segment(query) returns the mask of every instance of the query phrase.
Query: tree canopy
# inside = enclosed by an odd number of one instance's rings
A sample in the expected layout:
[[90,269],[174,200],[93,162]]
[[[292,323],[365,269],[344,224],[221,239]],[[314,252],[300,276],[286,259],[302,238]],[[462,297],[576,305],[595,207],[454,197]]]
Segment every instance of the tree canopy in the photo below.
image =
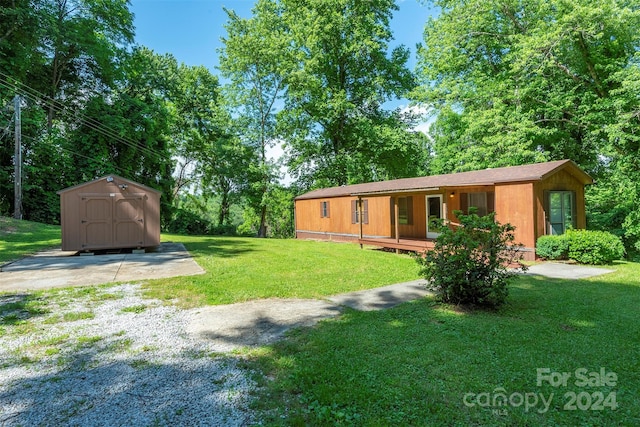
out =
[[[640,0],[606,0],[595,3],[584,0],[432,0],[439,13],[425,22],[424,39],[417,52],[418,67],[408,70],[409,48],[394,45],[390,21],[399,4],[393,0],[257,0],[250,18],[243,18],[226,8],[227,22],[217,70],[181,65],[174,58],[135,44],[133,17],[126,0],[13,0],[0,6],[0,214],[13,211],[12,97],[23,96],[24,208],[26,219],[58,222],[57,190],[108,173],[117,173],[163,191],[163,227],[190,222],[195,214],[212,222],[201,230],[245,221],[242,228],[263,236],[288,232],[293,195],[312,188],[571,158],[591,174],[598,182],[587,193],[588,227],[611,230],[625,239],[626,246],[640,246],[640,150],[638,93],[640,89]],[[269,157],[269,150],[282,146],[288,170],[296,180],[288,189],[279,183],[280,164]],[[435,117],[428,135],[414,131],[417,116],[410,112],[427,110]],[[412,109],[389,109],[389,100],[408,99],[416,104]]]
[[[434,151],[433,172],[442,173],[566,158],[573,160],[602,182],[591,193],[591,206],[597,210],[602,208],[595,193],[615,188],[614,193],[625,194],[624,199],[637,200],[637,191],[622,176],[640,177],[637,159],[637,109],[638,61],[637,50],[640,45],[640,4],[636,1],[608,0],[596,3],[584,0],[482,1],[445,0],[432,2],[442,10],[439,16],[428,21],[425,28],[424,41],[419,50],[419,86],[413,93],[413,99],[429,104],[439,113],[431,131]],[[627,210],[625,224],[630,225],[638,214]],[[622,203],[619,199],[606,201],[607,205]]]

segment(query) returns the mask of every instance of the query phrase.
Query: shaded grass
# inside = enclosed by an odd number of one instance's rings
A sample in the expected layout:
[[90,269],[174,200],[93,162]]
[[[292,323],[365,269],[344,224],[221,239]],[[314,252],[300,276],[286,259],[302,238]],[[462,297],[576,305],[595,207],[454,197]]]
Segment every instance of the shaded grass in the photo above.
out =
[[18,259],[41,250],[61,245],[61,234],[59,226],[48,225],[24,220],[16,220],[6,217],[0,216],[0,265],[4,263]]
[[202,237],[165,235],[164,239],[182,242],[200,266],[207,271],[202,275],[178,277],[148,281],[145,286],[145,296],[165,300],[177,300],[180,305],[188,307],[207,304],[211,305],[231,303],[264,298],[318,298],[329,295],[371,288],[417,279],[417,265],[408,255],[399,255],[367,249],[362,251],[358,245],[311,241],[220,237]]
[[[626,263],[615,266],[618,272],[586,280],[556,280],[533,276],[518,277],[512,286],[508,306],[496,312],[480,311],[473,312],[423,299],[381,312],[350,311],[338,318],[325,321],[316,327],[298,330],[282,342],[250,352],[248,366],[263,372],[266,378],[256,400],[256,408],[262,411],[266,425],[571,425],[640,425],[640,403],[636,397],[640,392],[640,325],[636,319],[640,302],[640,264]],[[501,393],[509,396],[515,393],[542,393],[547,399],[554,393],[549,410],[545,413],[541,402],[534,408],[513,405],[488,407],[464,405],[465,393]],[[619,409],[589,410],[569,410],[564,407],[569,401],[568,392],[615,393]],[[603,368],[618,375],[617,385],[610,387],[578,387],[574,371],[579,368],[598,373]],[[566,387],[552,387],[546,382],[537,386],[537,368],[548,368],[553,372],[570,372],[571,376]]]

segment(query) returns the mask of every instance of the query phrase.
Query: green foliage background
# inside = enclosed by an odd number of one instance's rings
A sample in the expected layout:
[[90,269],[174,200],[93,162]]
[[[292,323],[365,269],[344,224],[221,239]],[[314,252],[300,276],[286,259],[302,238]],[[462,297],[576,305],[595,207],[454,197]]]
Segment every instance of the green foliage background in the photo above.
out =
[[[399,4],[395,1],[256,0],[251,18],[241,18],[230,8],[218,71],[180,64],[170,55],[159,55],[137,43],[129,3],[119,0],[18,0],[0,5],[0,200],[0,214],[13,212],[13,181],[12,98],[21,94],[24,150],[24,218],[49,223],[59,222],[57,190],[113,172],[161,190],[163,227],[174,225],[178,208],[217,226],[238,227],[261,236],[290,236],[290,198],[305,191],[322,187],[422,175],[445,173],[569,158],[595,177],[596,184],[587,190],[588,228],[610,231],[621,237],[629,255],[640,250],[640,120],[638,96],[640,89],[640,5],[639,1],[540,0],[527,1],[441,0],[427,1],[440,12],[427,20],[415,70],[407,69],[410,52],[406,46],[390,47],[394,36],[389,23]],[[434,119],[428,136],[411,129],[426,116],[384,107],[388,100],[408,99]],[[277,143],[284,148],[284,160],[294,180],[285,190],[280,182],[281,164],[266,155]],[[185,193],[198,198],[206,213],[182,203]],[[216,72],[226,80],[222,86]]]

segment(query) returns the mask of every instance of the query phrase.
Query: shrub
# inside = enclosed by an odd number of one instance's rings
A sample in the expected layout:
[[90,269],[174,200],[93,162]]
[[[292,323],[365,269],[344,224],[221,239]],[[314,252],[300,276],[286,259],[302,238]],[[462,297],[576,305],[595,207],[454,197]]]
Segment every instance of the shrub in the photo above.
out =
[[211,222],[197,214],[189,210],[181,208],[177,208],[174,213],[169,224],[167,226],[167,231],[178,234],[197,235],[206,235],[211,234],[211,231],[214,227]]
[[536,246],[536,255],[543,258],[553,260],[564,260],[568,259],[569,247],[569,242],[565,235],[545,235],[537,239]]
[[615,260],[623,258],[625,251],[624,246],[620,238],[608,232],[603,231],[585,230],[569,230],[566,234],[569,249],[568,254],[569,258],[584,264],[608,264]]
[[517,263],[523,271],[527,268],[520,263],[522,256],[519,245],[514,244],[514,227],[509,224],[502,225],[495,221],[494,214],[480,217],[474,213],[465,216],[459,211],[455,212],[462,226],[454,229],[445,228],[436,240],[434,249],[416,258],[420,266],[420,272],[428,281],[427,287],[436,294],[439,300],[446,303],[465,304],[493,307],[498,307],[504,303],[508,295],[508,282],[517,272],[508,268]]

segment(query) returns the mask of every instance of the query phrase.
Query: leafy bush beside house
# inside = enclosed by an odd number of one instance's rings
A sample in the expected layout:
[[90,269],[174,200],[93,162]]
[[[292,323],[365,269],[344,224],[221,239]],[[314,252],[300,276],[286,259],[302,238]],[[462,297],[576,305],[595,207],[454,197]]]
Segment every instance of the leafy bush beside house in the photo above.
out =
[[564,260],[568,259],[569,245],[566,235],[562,235],[545,235],[538,238],[536,245],[536,255],[543,258],[553,260]]
[[624,257],[625,253],[624,245],[619,237],[604,231],[582,230],[570,230],[567,234],[567,238],[569,242],[569,258],[584,264],[607,264]]
[[517,263],[522,270],[527,270],[520,262],[522,260],[521,245],[515,244],[514,227],[509,224],[501,224],[495,221],[495,213],[481,217],[474,213],[464,215],[459,211],[454,212],[462,225],[454,229],[444,228],[436,240],[434,249],[415,259],[420,265],[420,274],[428,280],[428,287],[443,303],[468,304],[495,308],[503,304],[508,296],[508,282],[516,275],[516,271],[508,268]]
[[585,230],[570,230],[562,235],[556,235],[542,236],[537,240],[536,247],[536,254],[543,258],[551,260],[558,260],[571,259],[584,264],[607,264],[613,261],[624,257],[625,251],[621,238],[611,233],[603,231]]

